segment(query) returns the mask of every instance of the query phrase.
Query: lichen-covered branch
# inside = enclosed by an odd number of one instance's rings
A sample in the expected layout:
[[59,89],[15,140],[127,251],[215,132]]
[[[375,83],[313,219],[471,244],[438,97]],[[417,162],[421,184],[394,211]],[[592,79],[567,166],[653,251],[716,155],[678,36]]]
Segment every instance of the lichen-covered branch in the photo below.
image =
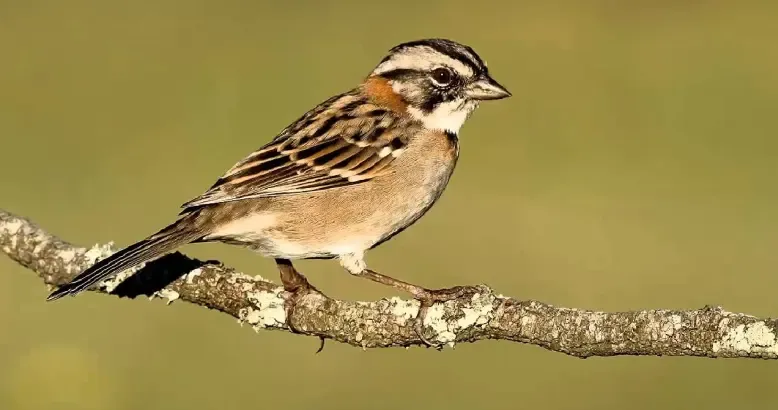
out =
[[[610,313],[558,307],[535,301],[520,301],[497,294],[487,286],[478,286],[475,295],[433,305],[418,327],[419,302],[395,297],[372,302],[359,302],[336,300],[314,291],[299,299],[288,321],[283,307],[288,296],[280,286],[258,276],[249,276],[214,262],[203,262],[175,253],[102,283],[95,291],[133,297],[144,294],[166,298],[169,302],[181,300],[221,311],[259,329],[290,330],[288,323],[298,332],[365,348],[438,344],[445,345],[489,339],[507,340],[537,345],[547,349],[579,357],[626,355],[698,356],[727,358],[738,357],[778,359],[778,321],[729,312],[713,307],[685,311],[653,310]],[[0,210],[0,249],[12,259],[35,272],[49,285],[62,284],[98,259],[111,253],[111,245],[96,245],[88,249],[75,246],[48,233],[27,219]]]

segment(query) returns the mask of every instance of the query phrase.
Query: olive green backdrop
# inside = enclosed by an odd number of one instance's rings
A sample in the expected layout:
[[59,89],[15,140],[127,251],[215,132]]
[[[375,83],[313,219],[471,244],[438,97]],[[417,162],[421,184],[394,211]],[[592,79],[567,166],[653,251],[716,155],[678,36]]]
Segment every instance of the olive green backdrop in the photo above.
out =
[[[778,163],[778,119],[777,2],[635,1],[504,2],[474,1],[317,2],[201,1],[0,1],[0,207],[28,216],[65,239],[85,245],[112,240],[123,246],[159,228],[176,216],[178,205],[204,191],[218,175],[315,104],[358,83],[395,43],[439,35],[472,45],[488,62],[494,76],[515,94],[511,99],[483,104],[462,130],[462,160],[444,197],[421,222],[368,256],[373,268],[426,286],[487,283],[506,295],[589,309],[697,308],[709,303],[763,316],[778,316]],[[643,357],[575,359],[535,347],[501,342],[483,342],[438,352],[424,348],[364,351],[332,343],[316,356],[317,339],[241,328],[227,316],[181,303],[120,299],[91,294],[47,304],[45,286],[32,274],[0,256],[0,409],[413,409],[417,408],[642,409],[760,409],[776,407],[777,362]],[[317,261],[300,264],[313,282],[334,297],[368,300],[394,294],[389,289],[347,275],[333,261]],[[247,272],[275,278],[273,262],[224,244],[192,245],[184,250],[198,257],[216,258]]]

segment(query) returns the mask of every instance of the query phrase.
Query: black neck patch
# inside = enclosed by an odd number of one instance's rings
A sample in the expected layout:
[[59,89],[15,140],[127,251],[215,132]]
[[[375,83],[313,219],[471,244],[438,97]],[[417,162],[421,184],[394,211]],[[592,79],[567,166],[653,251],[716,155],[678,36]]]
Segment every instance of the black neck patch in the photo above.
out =
[[458,144],[458,134],[454,132],[449,130],[445,130],[445,134],[449,142],[453,145],[457,146]]

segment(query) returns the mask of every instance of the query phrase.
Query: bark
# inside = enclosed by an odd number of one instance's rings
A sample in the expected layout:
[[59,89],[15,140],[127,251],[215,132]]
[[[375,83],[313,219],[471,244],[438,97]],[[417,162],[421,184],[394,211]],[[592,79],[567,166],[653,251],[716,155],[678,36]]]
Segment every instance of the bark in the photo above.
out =
[[[143,295],[163,297],[170,302],[180,300],[223,312],[258,329],[281,330],[333,340],[364,348],[422,345],[437,347],[487,339],[499,339],[531,344],[577,357],[631,355],[691,356],[725,358],[744,357],[770,359],[778,358],[778,321],[725,311],[721,308],[708,306],[697,310],[657,310],[605,312],[559,307],[536,301],[515,299],[501,295],[484,285],[474,286],[469,295],[430,307],[420,319],[420,302],[397,297],[368,302],[337,300],[315,291],[294,299],[279,286],[259,276],[245,275],[215,261],[199,261],[176,252],[97,285],[93,291],[128,297]],[[50,234],[25,218],[0,210],[0,249],[12,259],[37,274],[46,284],[56,286],[64,283],[98,259],[112,254],[111,244],[83,248],[73,245]],[[285,309],[293,299],[295,304],[292,309]]]

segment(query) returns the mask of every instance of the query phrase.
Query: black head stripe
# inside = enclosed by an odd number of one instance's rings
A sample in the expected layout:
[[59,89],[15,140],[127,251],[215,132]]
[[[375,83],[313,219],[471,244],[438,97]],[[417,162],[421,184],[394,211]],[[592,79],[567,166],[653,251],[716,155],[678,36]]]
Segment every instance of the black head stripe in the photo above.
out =
[[407,48],[418,47],[429,47],[436,51],[462,62],[467,65],[476,73],[485,73],[487,70],[484,62],[472,48],[447,39],[425,39],[423,40],[418,40],[401,44],[394,47],[390,50],[390,54],[400,51]]
[[381,73],[381,76],[387,79],[391,80],[404,79],[408,78],[422,76],[426,74],[418,70],[399,68],[387,72]]

